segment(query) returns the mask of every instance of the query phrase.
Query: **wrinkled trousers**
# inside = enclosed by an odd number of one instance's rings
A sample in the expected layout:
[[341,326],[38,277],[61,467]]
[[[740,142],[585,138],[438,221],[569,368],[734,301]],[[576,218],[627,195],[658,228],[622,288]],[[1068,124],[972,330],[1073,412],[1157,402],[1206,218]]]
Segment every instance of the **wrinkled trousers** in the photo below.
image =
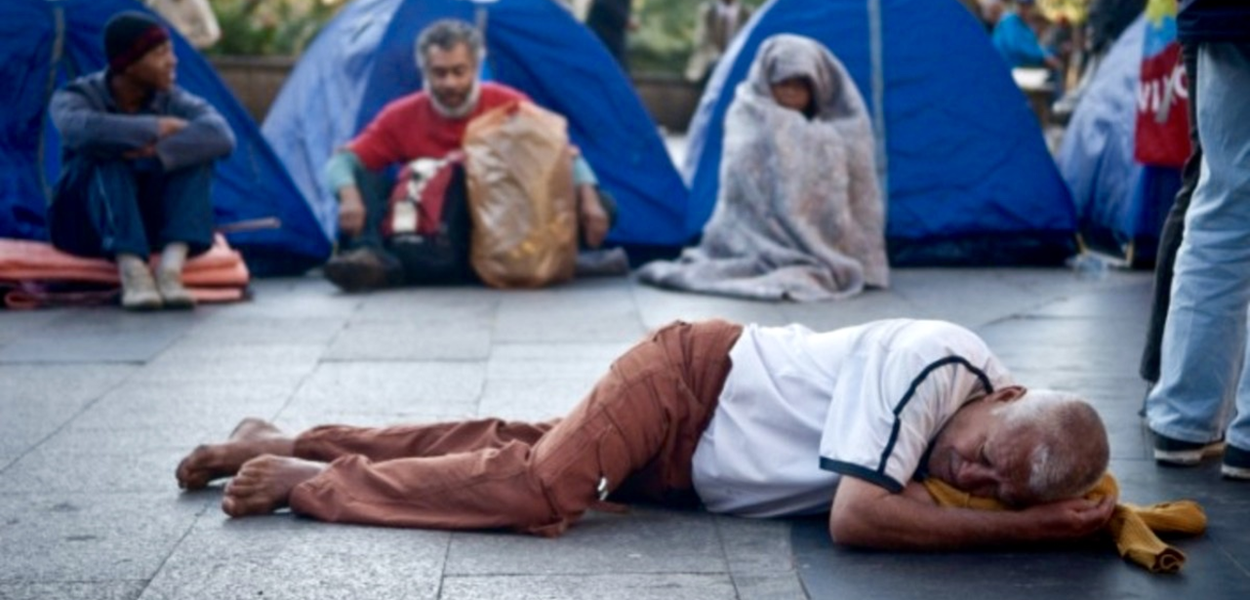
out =
[[168,172],[137,170],[134,161],[118,159],[97,159],[80,156],[64,163],[49,212],[49,230],[52,244],[60,250],[77,256],[113,258],[118,254],[132,254],[144,259],[173,241],[186,243],[192,256],[206,252],[212,244],[214,221],[211,193],[213,163],[207,162]]
[[617,359],[580,404],[565,418],[542,423],[508,422],[496,419],[384,428],[316,427],[296,437],[295,456],[330,463],[326,471],[293,489],[289,504],[294,512],[325,521],[404,527],[448,529],[507,529],[548,537],[558,536],[587,511],[607,499],[615,502],[646,501],[685,506],[698,505],[691,478],[691,460],[697,444],[712,415],[730,367],[729,352],[741,333],[741,326],[717,320],[694,324],[676,322],[657,330]]

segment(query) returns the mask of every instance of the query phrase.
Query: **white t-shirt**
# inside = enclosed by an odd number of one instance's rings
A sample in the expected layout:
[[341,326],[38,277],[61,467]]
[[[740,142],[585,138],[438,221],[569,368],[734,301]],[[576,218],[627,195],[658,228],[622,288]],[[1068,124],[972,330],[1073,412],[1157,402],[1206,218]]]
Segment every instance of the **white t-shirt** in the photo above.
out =
[[732,362],[718,406],[694,453],[692,478],[697,493],[710,511],[760,517],[817,513],[829,510],[840,475],[851,475],[899,492],[921,467],[931,441],[948,420],[971,397],[1012,384],[1009,374],[979,337],[966,329],[947,322],[898,319],[881,321],[819,334],[799,325],[778,328],[747,326],[729,354]]

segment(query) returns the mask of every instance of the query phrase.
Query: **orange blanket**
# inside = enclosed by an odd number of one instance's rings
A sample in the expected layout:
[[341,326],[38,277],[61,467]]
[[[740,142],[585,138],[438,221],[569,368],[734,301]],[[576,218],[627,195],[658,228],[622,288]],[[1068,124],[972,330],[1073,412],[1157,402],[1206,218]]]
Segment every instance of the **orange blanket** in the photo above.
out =
[[[4,304],[10,308],[33,308],[47,304],[48,293],[36,291],[32,283],[63,283],[68,282],[100,284],[106,288],[102,293],[115,295],[120,283],[116,265],[108,260],[78,257],[59,251],[46,242],[9,239],[0,239],[0,285],[9,289],[4,294]],[[183,281],[197,301],[208,302],[236,301],[245,298],[250,274],[240,254],[231,248],[222,236],[217,235],[209,251],[188,261],[183,273]],[[75,296],[71,293],[59,297],[72,300]]]

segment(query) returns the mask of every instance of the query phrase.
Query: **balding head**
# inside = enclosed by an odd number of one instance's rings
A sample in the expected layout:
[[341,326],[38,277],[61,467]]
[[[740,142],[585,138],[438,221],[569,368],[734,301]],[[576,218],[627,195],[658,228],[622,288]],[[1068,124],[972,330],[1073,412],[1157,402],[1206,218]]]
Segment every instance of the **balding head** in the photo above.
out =
[[1039,389],[1030,391],[1018,400],[998,405],[993,412],[1002,418],[1002,425],[1010,435],[1029,445],[1028,458],[1029,471],[1028,489],[1033,496],[1030,503],[1046,502],[1083,495],[1096,484],[1106,470],[1109,459],[1109,444],[1103,422],[1093,407],[1076,395],[1052,390]]
[[1029,391],[1019,385],[1001,389],[965,404],[947,423],[934,440],[927,465],[931,475],[975,496],[992,497],[1014,506],[1032,505],[1081,495],[1093,487],[1106,470],[1109,453],[1106,431],[1096,411],[1086,402],[1071,394],[1046,390]]

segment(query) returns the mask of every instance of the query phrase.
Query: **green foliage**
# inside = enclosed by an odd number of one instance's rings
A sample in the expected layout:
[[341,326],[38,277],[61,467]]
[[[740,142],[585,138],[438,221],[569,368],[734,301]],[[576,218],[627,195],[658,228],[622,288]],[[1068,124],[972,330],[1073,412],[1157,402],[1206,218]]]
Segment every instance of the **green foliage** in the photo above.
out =
[[[668,73],[681,73],[690,54],[693,50],[697,10],[700,3],[694,0],[634,0],[634,13],[639,27],[630,33],[628,39],[630,67],[633,72]],[[740,0],[745,5],[755,8],[761,5],[765,0]]]
[[344,0],[210,0],[222,29],[222,38],[208,53],[216,55],[289,56],[298,55],[328,20],[333,17],[342,4]]

